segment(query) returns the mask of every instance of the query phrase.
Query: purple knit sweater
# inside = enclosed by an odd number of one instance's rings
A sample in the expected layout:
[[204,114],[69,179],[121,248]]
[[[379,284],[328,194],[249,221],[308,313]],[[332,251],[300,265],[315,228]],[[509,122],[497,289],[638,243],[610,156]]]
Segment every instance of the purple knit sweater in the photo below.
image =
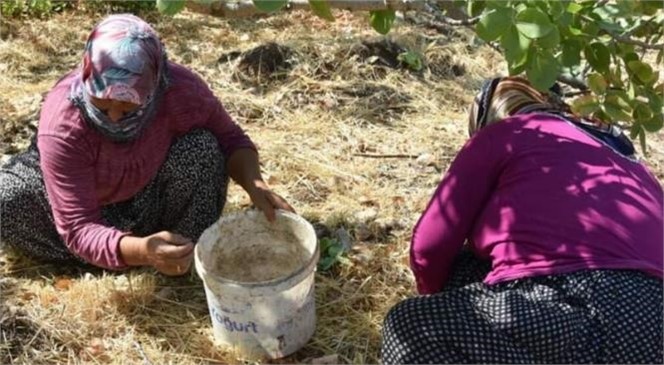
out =
[[69,250],[91,264],[110,269],[118,269],[126,267],[119,253],[119,241],[122,236],[130,234],[111,227],[101,217],[101,206],[130,199],[145,187],[156,175],[163,162],[174,139],[195,128],[205,128],[217,137],[221,149],[227,158],[237,149],[246,148],[256,149],[252,142],[226,112],[221,104],[204,82],[192,72],[181,66],[170,63],[171,85],[153,122],[146,128],[138,139],[126,144],[111,143],[83,120],[79,111],[68,99],[71,85],[77,76],[77,71],[72,72],[59,81],[48,95],[42,107],[38,132],[38,146],[40,154],[40,163],[49,200],[57,229]]
[[439,292],[449,278],[452,262],[467,238],[477,256],[492,260],[492,269],[484,282],[488,284],[525,277],[570,272],[583,269],[635,269],[662,278],[664,236],[662,187],[643,164],[622,157],[570,123],[549,115],[530,114],[516,117],[486,127],[469,140],[456,157],[414,230],[411,248],[411,264],[420,294]]

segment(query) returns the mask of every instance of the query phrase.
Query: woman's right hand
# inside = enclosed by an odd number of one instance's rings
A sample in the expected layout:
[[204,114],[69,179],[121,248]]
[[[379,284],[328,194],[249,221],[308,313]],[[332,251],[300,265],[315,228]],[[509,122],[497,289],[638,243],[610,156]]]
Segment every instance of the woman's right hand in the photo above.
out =
[[188,272],[192,262],[194,253],[194,245],[191,240],[178,234],[166,231],[162,231],[144,238],[145,242],[146,256],[148,263],[160,272],[166,275],[173,276],[183,275]]
[[173,233],[166,231],[162,231],[146,237],[138,237],[126,236],[121,239],[120,244],[120,250],[123,258],[126,264],[132,266],[152,266],[158,271],[166,275],[173,276],[183,275],[188,272],[192,262],[194,253],[194,246],[191,240],[178,234]]

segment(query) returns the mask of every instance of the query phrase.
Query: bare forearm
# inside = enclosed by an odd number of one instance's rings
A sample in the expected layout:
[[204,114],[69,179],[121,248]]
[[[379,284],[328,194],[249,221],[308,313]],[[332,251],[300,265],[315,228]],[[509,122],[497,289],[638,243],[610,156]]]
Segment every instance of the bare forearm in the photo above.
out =
[[259,164],[258,154],[253,149],[243,148],[233,152],[228,161],[227,165],[229,176],[247,191],[249,192],[255,185],[256,181],[262,181]]
[[125,263],[130,266],[144,266],[149,264],[148,259],[146,253],[144,240],[142,238],[133,236],[123,236],[120,241],[120,254]]

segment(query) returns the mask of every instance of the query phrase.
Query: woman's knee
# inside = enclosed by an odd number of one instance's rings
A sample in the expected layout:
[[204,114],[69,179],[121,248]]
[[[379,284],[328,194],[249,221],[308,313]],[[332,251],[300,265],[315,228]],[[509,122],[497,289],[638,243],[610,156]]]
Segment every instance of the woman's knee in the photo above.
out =
[[410,298],[400,302],[389,310],[384,320],[383,333],[383,337],[385,341],[392,339],[401,339],[405,336],[410,336],[413,332],[413,327],[416,327],[416,306],[419,298]]
[[216,138],[211,132],[201,129],[196,129],[178,138],[171,147],[166,163],[175,165],[177,170],[198,170],[203,168],[208,169],[223,169],[225,165],[225,159],[220,147]]
[[27,226],[28,215],[34,212],[30,207],[34,206],[34,192],[30,190],[30,186],[26,184],[19,178],[10,174],[0,171],[0,241],[7,243],[11,243],[15,240],[18,233],[22,231],[24,226]]
[[21,207],[26,207],[26,202],[29,198],[30,191],[28,187],[21,179],[10,174],[6,173],[0,171],[0,221],[8,221],[1,218],[16,215]]

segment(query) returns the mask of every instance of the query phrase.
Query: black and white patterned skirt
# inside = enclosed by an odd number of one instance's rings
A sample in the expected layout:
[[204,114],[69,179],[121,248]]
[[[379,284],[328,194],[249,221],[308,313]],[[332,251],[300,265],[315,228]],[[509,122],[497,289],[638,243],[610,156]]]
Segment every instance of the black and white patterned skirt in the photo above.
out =
[[488,263],[477,261],[469,251],[464,251],[457,260],[451,282],[438,294],[410,298],[392,308],[386,318],[383,330],[382,361],[387,364],[438,363],[632,363],[663,363],[663,316],[664,302],[662,280],[637,271],[625,270],[585,270],[567,274],[544,276],[515,280],[488,286],[481,282],[490,269]]
[[[214,135],[204,130],[195,130],[176,140],[170,148],[166,159],[153,180],[140,192],[130,200],[102,207],[102,216],[109,225],[124,231],[129,231],[138,236],[145,236],[164,230],[177,233],[196,241],[205,229],[218,219],[225,203],[228,179],[225,169],[225,160]],[[39,154],[34,140],[27,151],[11,158],[0,170],[0,241],[32,257],[52,262],[82,263],[81,259],[69,251],[56,230],[39,165]]]

